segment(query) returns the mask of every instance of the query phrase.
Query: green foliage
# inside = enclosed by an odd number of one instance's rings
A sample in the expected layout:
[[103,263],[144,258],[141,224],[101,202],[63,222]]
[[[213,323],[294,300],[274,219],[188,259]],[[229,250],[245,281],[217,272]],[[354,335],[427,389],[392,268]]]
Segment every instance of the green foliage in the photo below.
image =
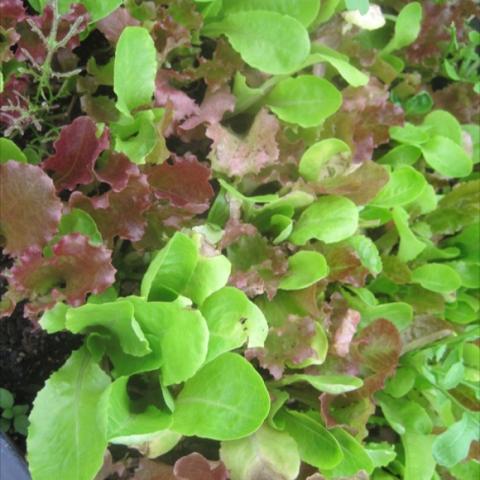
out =
[[305,128],[318,126],[327,118],[335,113],[339,108],[341,104],[341,94],[330,82],[312,75],[302,75],[294,78],[289,78],[281,81],[277,84],[266,98],[266,102],[270,109],[281,119],[287,122],[300,125]]
[[337,196],[327,196],[321,198],[316,202],[307,208],[301,215],[290,238],[292,242],[298,245],[303,245],[310,239],[315,238],[326,243],[335,243],[350,237],[356,232],[358,225],[358,211],[354,203],[345,197]]
[[[478,32],[473,31],[470,6],[449,3],[391,2],[375,5],[363,0],[198,0],[82,2],[30,0],[39,15],[34,17],[17,1],[2,3],[2,56],[0,121],[5,135],[0,141],[0,246],[5,254],[0,315],[22,312],[50,334],[62,332],[80,346],[47,381],[34,402],[26,444],[32,479],[93,480],[101,468],[137,477],[164,475],[188,479],[293,480],[302,475],[329,479],[358,478],[423,480],[478,477],[479,462],[470,458],[478,441],[480,272],[480,205],[478,109],[473,95],[478,89]],[[15,404],[12,393],[0,388],[1,427],[9,433],[26,433],[28,406]],[[119,447],[126,456],[113,466],[105,452],[110,443],[135,448],[139,453]],[[101,36],[101,49],[91,45]]]
[[[29,418],[30,422],[29,433],[27,442],[29,467],[33,477],[40,480],[49,479],[56,475],[77,480],[90,480],[102,465],[104,451],[107,445],[105,426],[102,421],[97,421],[101,396],[109,386],[110,380],[108,376],[93,359],[86,348],[82,348],[73,353],[65,365],[52,375],[36,399]],[[44,438],[51,438],[47,446]]]
[[268,393],[261,377],[249,363],[239,355],[231,353],[224,353],[198,371],[194,377],[187,381],[176,401],[176,407],[174,412],[172,429],[185,435],[193,435],[220,440],[233,440],[247,436],[258,429],[268,414],[270,403]]
[[309,53],[310,45],[308,34],[304,26],[295,18],[273,11],[253,10],[229,14],[219,22],[207,24],[202,31],[205,35],[215,37],[222,34],[227,36],[233,48],[240,53],[244,61],[253,67],[263,72],[277,75],[290,73],[299,68]]
[[124,114],[128,116],[137,108],[150,103],[154,90],[154,86],[157,67],[156,52],[153,40],[147,30],[141,27],[126,27],[122,32],[117,44],[116,48],[114,68],[114,90],[117,96],[117,108]]
[[29,423],[27,415],[29,407],[26,405],[15,404],[15,399],[13,394],[8,390],[0,387],[0,408],[1,412],[0,417],[0,431],[7,433],[10,431],[26,436]]
[[422,8],[420,2],[412,2],[408,4],[400,11],[395,23],[394,34],[386,46],[382,50],[382,54],[388,54],[392,52],[403,48],[413,43],[419,34],[421,26],[422,16]]

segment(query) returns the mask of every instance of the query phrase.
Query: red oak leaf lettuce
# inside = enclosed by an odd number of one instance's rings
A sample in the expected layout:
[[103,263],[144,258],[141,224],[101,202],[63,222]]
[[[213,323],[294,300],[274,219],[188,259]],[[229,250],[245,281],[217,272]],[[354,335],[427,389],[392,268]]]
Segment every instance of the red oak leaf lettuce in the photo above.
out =
[[12,160],[0,165],[0,232],[6,239],[5,252],[16,256],[29,247],[41,248],[55,235],[62,211],[62,203],[56,195],[53,182],[40,167],[21,163]]
[[161,200],[168,200],[172,206],[180,208],[192,214],[199,214],[205,212],[208,208],[214,192],[209,182],[211,171],[207,166],[199,162],[194,155],[188,154],[183,157],[174,156],[172,164],[166,162],[160,165],[152,167],[146,171],[149,183],[152,187],[155,197]]
[[58,191],[66,189],[73,190],[76,186],[90,183],[93,179],[93,169],[96,161],[101,152],[109,147],[108,130],[104,131],[98,139],[96,135],[96,125],[88,116],[82,116],[75,119],[72,123],[61,130],[60,137],[54,144],[55,154],[46,159],[43,163],[43,167],[47,170],[53,172],[53,178]]
[[257,115],[249,131],[245,137],[241,137],[219,124],[210,125],[207,129],[206,134],[213,141],[212,150],[209,157],[212,163],[212,169],[230,176],[241,177],[250,173],[259,173],[263,168],[275,164],[280,156],[276,136],[280,128],[279,123],[275,116],[262,109]]
[[270,328],[264,347],[248,349],[245,354],[248,359],[257,358],[261,366],[269,371],[275,379],[280,379],[284,371],[288,364],[299,365],[307,360],[311,358],[316,358],[317,353],[311,346],[312,341],[316,333],[316,328],[315,321],[310,317],[303,317],[296,315],[289,315],[280,325]]
[[110,43],[115,44],[120,36],[124,28],[128,26],[136,26],[141,23],[131,15],[129,11],[125,8],[119,7],[110,14],[96,23],[97,28],[107,39]]
[[2,0],[0,3],[0,26],[5,29],[14,28],[18,22],[20,22],[24,20],[26,16],[26,12],[21,0]]
[[139,241],[145,232],[146,222],[144,214],[151,204],[151,190],[145,175],[140,173],[138,167],[129,178],[127,186],[122,190],[118,192],[112,190],[100,196],[88,197],[77,191],[72,194],[69,203],[71,207],[80,208],[90,214],[95,221],[103,237],[110,246],[115,236],[132,241]]
[[113,284],[115,277],[115,270],[111,263],[111,252],[103,246],[94,246],[89,243],[89,238],[76,232],[63,237],[52,248],[53,255],[49,257],[44,257],[39,249],[33,247],[25,251],[9,272],[9,282],[15,299],[28,298],[27,312],[31,314],[53,306],[54,302],[64,300],[74,306],[80,305],[85,301],[87,293],[100,293]]
[[368,85],[356,88],[348,87],[342,91],[343,101],[341,110],[326,122],[326,128],[335,136],[341,138],[352,147],[354,162],[362,162],[371,159],[375,148],[389,141],[389,127],[403,124],[404,116],[402,108],[389,101],[389,94],[388,87],[383,85],[377,80],[372,78]]
[[228,474],[225,465],[220,461],[213,462],[208,460],[199,453],[192,453],[177,460],[174,466],[174,475],[179,480],[228,480]]
[[107,159],[95,170],[95,174],[98,180],[108,184],[114,192],[121,192],[128,184],[130,177],[137,175],[139,175],[139,170],[137,166],[129,160],[127,156],[121,153],[115,152],[110,152]]

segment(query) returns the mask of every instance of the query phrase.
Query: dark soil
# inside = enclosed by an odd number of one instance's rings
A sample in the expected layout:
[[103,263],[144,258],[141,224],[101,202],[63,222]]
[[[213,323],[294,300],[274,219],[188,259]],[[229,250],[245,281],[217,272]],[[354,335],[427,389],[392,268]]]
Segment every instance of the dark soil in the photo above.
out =
[[[10,317],[0,318],[0,386],[9,390],[15,397],[15,404],[26,404],[31,406],[36,395],[52,372],[56,370],[61,366],[72,351],[81,345],[81,337],[68,333],[61,333],[49,335],[38,326],[23,316],[23,306],[21,302]],[[20,450],[25,451],[25,437],[9,432]],[[0,252],[0,271],[8,267],[10,263],[9,258],[4,256]],[[4,293],[6,282],[0,278],[0,295]]]

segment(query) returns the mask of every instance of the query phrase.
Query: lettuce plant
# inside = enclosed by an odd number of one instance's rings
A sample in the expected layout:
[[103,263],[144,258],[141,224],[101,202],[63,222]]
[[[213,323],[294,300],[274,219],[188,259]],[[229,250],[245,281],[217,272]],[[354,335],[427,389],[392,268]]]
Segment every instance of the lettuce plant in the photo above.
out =
[[0,242],[7,266],[0,312],[5,316],[21,311],[48,335],[67,330],[82,343],[37,393],[29,419],[26,454],[33,480],[126,478],[194,480],[440,479],[469,479],[478,474],[479,327],[479,138],[474,19],[479,10],[467,0],[455,2],[295,0],[41,1],[0,1],[2,71],[0,121],[5,134],[0,141]]

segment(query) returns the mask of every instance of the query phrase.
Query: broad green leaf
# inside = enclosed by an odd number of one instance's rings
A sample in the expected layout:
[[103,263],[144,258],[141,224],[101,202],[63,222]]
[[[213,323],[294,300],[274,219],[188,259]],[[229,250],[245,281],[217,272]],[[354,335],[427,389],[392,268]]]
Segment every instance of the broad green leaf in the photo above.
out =
[[415,433],[408,433],[402,436],[402,442],[405,452],[405,468],[403,478],[405,480],[432,480],[436,464],[432,456],[432,446],[435,436]]
[[337,70],[339,74],[343,77],[345,81],[354,87],[358,87],[366,85],[368,83],[369,77],[349,63],[347,57],[329,48],[322,44],[317,43],[312,45],[312,52],[304,63],[304,66],[308,66],[323,62],[328,63]]
[[321,25],[329,20],[336,12],[336,10],[341,0],[322,0],[320,9],[319,14],[315,22],[315,26]]
[[476,460],[469,460],[469,461],[456,465],[450,469],[450,471],[456,480],[468,480],[475,479],[480,477],[480,462]]
[[273,386],[285,386],[299,382],[306,382],[319,391],[328,393],[334,395],[340,394],[355,390],[363,386],[363,381],[356,377],[344,375],[318,375],[296,374],[292,374],[290,375],[284,375],[280,380],[273,382]]
[[396,399],[382,392],[378,392],[376,397],[381,407],[385,417],[391,426],[398,434],[402,435],[406,433],[430,434],[433,428],[433,424],[426,410],[419,404],[412,400]]
[[288,262],[288,271],[279,283],[279,288],[283,290],[298,290],[306,288],[312,285],[328,275],[329,269],[324,256],[318,252],[310,251],[300,251],[289,257]]
[[231,287],[226,287],[210,295],[202,304],[201,311],[207,323],[210,334],[208,348],[207,361],[210,361],[222,354],[242,346],[249,338],[249,347],[262,347],[268,332],[268,325],[260,309],[248,299],[242,291]]
[[106,423],[106,437],[109,442],[119,443],[128,442],[128,437],[131,437],[149,434],[168,428],[172,421],[171,415],[164,412],[151,405],[147,407],[145,411],[141,412],[134,412],[127,390],[128,377],[120,377],[112,383],[104,393],[100,403],[100,409],[101,415]]
[[403,144],[412,145],[417,147],[427,142],[430,138],[430,133],[431,127],[427,125],[428,126],[417,126],[407,122],[403,127],[397,126],[390,127],[389,131],[390,137],[394,140]]
[[65,329],[66,318],[66,314],[70,307],[63,303],[59,301],[54,307],[50,309],[45,311],[42,315],[39,322],[41,326],[46,332],[50,334],[55,333],[61,331]]
[[186,382],[184,387],[176,399],[172,430],[185,435],[191,435],[218,440],[233,440],[245,437],[256,431],[267,417],[270,405],[269,395],[262,379],[252,366],[242,356],[232,353],[225,353],[206,365],[192,378]]
[[424,176],[412,167],[404,165],[397,168],[391,173],[389,181],[385,186],[369,204],[379,207],[388,208],[406,205],[416,200],[422,193],[427,184]]
[[[155,337],[157,341],[152,343],[152,349],[157,349],[157,356],[161,361],[161,383],[165,386],[181,383],[193,376],[203,364],[206,358],[209,339],[209,334],[207,324],[199,311],[187,309],[173,303],[153,302],[147,302],[140,298],[131,297],[135,310],[135,316],[145,333]],[[141,363],[141,358],[137,363]]]
[[460,277],[456,271],[448,265],[433,263],[429,263],[415,269],[412,273],[412,281],[419,284],[428,290],[440,293],[450,293],[460,288],[462,282]]
[[296,210],[308,206],[314,201],[315,197],[312,195],[302,191],[293,191],[279,198],[273,200],[262,207],[251,211],[247,213],[247,220],[251,222],[256,226],[261,229],[271,225],[271,219],[276,215],[282,215],[290,218],[294,215]]
[[0,408],[4,410],[11,408],[14,404],[14,398],[11,392],[3,388],[0,388]]
[[119,301],[100,304],[86,304],[80,307],[69,309],[66,313],[66,328],[74,333],[88,333],[93,331],[97,331],[101,332],[106,330],[116,337],[117,341],[125,353],[135,356],[142,356],[151,352],[148,341],[134,316],[134,308],[130,301],[122,300],[117,300]]
[[356,231],[358,227],[358,210],[355,204],[350,200],[344,197],[331,195],[322,197],[306,209],[301,215],[290,238],[293,243],[297,245],[304,245],[308,241],[314,238],[327,243],[335,243],[343,240],[353,235]]
[[365,449],[372,461],[374,468],[386,466],[390,464],[396,457],[395,446],[389,443],[385,442],[379,443],[368,443]]
[[174,300],[187,286],[194,272],[198,262],[198,248],[194,241],[178,231],[170,240],[165,247],[156,254],[149,266],[143,278],[141,285],[141,295],[149,300],[166,301]]
[[231,263],[224,255],[219,255],[214,257],[201,257],[198,262],[192,275],[182,294],[192,300],[195,304],[200,305],[213,293],[219,290],[225,286],[230,275],[231,269]]
[[383,54],[387,54],[405,47],[413,43],[420,33],[422,17],[422,8],[420,2],[411,2],[403,7],[396,20],[395,24],[393,37],[383,49],[381,53]]
[[413,310],[412,306],[404,302],[391,302],[393,303],[388,303],[371,306],[368,306],[360,310],[362,315],[361,327],[366,326],[378,319],[384,318],[388,320],[396,326],[399,331],[405,330],[411,323],[413,319]]
[[356,252],[363,266],[367,268],[372,274],[377,275],[383,270],[382,261],[376,245],[370,238],[363,235],[355,235],[348,240],[348,242]]
[[351,148],[344,142],[335,138],[330,138],[318,142],[309,147],[302,156],[299,166],[299,172],[306,181],[318,181],[323,179],[327,175],[330,164],[335,162],[339,157],[343,158],[347,158],[351,156]]
[[156,49],[152,38],[147,30],[143,27],[131,26],[127,26],[122,32],[118,41],[115,52],[114,75],[114,90],[117,96],[117,108],[128,117],[130,112],[141,106],[150,104],[154,90],[156,72],[157,70]]
[[292,480],[296,479],[299,473],[301,461],[295,441],[286,433],[275,430],[267,425],[263,425],[260,429],[250,436],[244,439],[221,443],[220,457],[229,471],[231,480],[256,480],[267,477],[273,479]]
[[332,115],[340,108],[342,101],[341,93],[331,83],[324,79],[311,75],[301,75],[294,78],[288,78],[281,81],[277,84],[267,96],[265,101],[267,106],[282,120],[289,123],[297,124],[305,128],[314,127],[322,124],[328,117]]
[[435,135],[426,143],[421,145],[422,153],[428,165],[436,171],[445,177],[458,178],[466,177],[472,172],[473,166],[473,161],[467,154],[463,148],[458,145],[451,139],[443,136]]
[[29,418],[30,424],[27,445],[29,467],[33,480],[67,479],[72,480],[91,480],[102,466],[104,453],[107,447],[107,440],[103,422],[98,422],[99,404],[102,395],[110,383],[110,379],[93,360],[85,347],[73,353],[64,365],[48,379],[45,385],[36,398]]
[[351,435],[342,428],[338,427],[335,427],[329,430],[331,434],[335,437],[343,453],[343,459],[336,467],[331,470],[325,471],[326,474],[335,478],[342,477],[350,477],[362,470],[369,472],[373,469],[373,463],[368,453],[360,443]]
[[93,245],[100,245],[103,243],[101,233],[100,233],[96,224],[92,217],[86,212],[82,210],[73,208],[70,212],[62,216],[58,228],[58,232],[61,236],[77,232],[89,237],[90,241]]
[[416,116],[423,115],[427,114],[433,108],[434,102],[431,96],[427,91],[421,91],[407,100],[402,105],[407,116],[410,115]]
[[322,469],[332,469],[342,461],[343,457],[343,453],[339,444],[335,437],[321,424],[307,414],[292,410],[288,410],[284,408],[275,417],[279,424],[283,424],[286,430],[296,441],[302,460],[315,467]]
[[222,14],[227,15],[244,11],[260,10],[277,12],[281,14],[287,15],[296,19],[307,27],[314,21],[318,13],[320,5],[320,0],[223,0]]
[[412,165],[416,163],[422,154],[421,150],[418,147],[404,144],[405,145],[399,145],[395,147],[388,152],[382,157],[378,161],[379,163],[384,164],[392,165],[394,167],[398,167],[402,165]]
[[452,425],[444,432],[435,438],[433,445],[433,457],[439,464],[448,467],[452,467],[462,461],[468,454],[470,448],[471,442],[480,440],[480,421],[478,413],[470,412],[465,412],[460,420]]
[[462,129],[460,124],[454,116],[445,110],[436,110],[427,115],[424,120],[423,124],[431,127],[430,133],[433,135],[438,135],[449,138],[458,145],[462,146]]
[[276,12],[259,10],[255,11],[241,12],[229,15],[220,22],[209,24],[203,28],[203,35],[216,37],[222,34],[227,36],[232,46],[241,56],[246,63],[255,68],[266,73],[277,75],[288,74],[299,68],[309,53],[310,47],[310,42],[307,30],[299,21],[293,18]]
[[408,262],[415,259],[426,247],[427,245],[416,237],[416,236],[409,227],[409,215],[402,207],[395,207],[392,212],[392,217],[400,237],[400,243],[398,253],[399,260],[403,262]]
[[158,144],[162,140],[159,136],[157,123],[159,123],[163,115],[163,109],[154,109],[141,111],[136,113],[133,118],[125,116],[121,117],[117,123],[111,125],[111,130],[114,135],[115,141],[115,151],[123,153],[134,163],[138,164],[142,164],[146,163],[148,155],[152,153]]
[[20,148],[11,140],[7,138],[0,138],[0,164],[5,163],[10,160],[15,160],[21,163],[27,163],[27,158]]
[[414,386],[417,373],[413,368],[407,367],[398,367],[395,373],[395,376],[388,379],[385,385],[384,392],[394,398],[400,398],[407,394]]

